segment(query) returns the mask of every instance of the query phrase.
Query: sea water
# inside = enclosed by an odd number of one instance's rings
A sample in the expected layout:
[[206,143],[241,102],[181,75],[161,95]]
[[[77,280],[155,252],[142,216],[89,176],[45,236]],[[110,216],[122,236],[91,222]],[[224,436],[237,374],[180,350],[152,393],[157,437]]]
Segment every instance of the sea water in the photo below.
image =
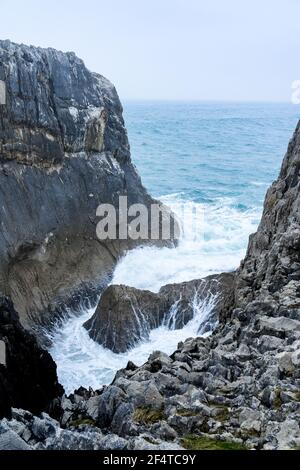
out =
[[[162,285],[190,280],[225,271],[231,271],[238,266],[245,253],[250,233],[255,231],[260,220],[265,193],[271,182],[277,177],[286,147],[299,118],[299,107],[291,104],[241,103],[129,102],[124,105],[124,114],[130,142],[133,160],[149,193],[164,202],[179,216],[190,206],[201,219],[200,230],[196,234],[185,222],[182,238],[176,248],[139,248],[128,253],[115,268],[113,284],[124,284],[157,292]],[[96,388],[111,381],[117,370],[125,366],[130,359],[139,365],[146,361],[151,352],[158,349],[170,354],[175,350],[178,342],[192,336],[196,336],[201,326],[207,319],[212,308],[214,298],[204,304],[194,303],[194,319],[181,330],[175,330],[166,324],[152,331],[148,341],[143,341],[126,354],[116,354],[102,347],[91,340],[82,325],[93,313],[94,309],[83,309],[79,315],[72,315],[54,334],[51,352],[57,364],[59,379],[69,393],[81,385]]]

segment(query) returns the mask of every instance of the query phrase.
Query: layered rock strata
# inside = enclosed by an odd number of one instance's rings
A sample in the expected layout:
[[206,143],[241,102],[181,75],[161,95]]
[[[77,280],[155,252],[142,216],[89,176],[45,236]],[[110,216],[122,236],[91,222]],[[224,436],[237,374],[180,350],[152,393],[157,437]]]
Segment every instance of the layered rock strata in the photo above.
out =
[[0,82],[5,85],[5,103],[0,105],[0,291],[11,297],[20,315],[21,322],[27,326],[37,322],[48,325],[52,322],[59,306],[68,303],[77,293],[97,292],[106,285],[117,259],[128,249],[137,245],[141,241],[100,241],[96,234],[96,226],[99,220],[95,214],[100,203],[108,203],[118,208],[119,195],[128,196],[128,204],[141,203],[149,207],[154,201],[146,192],[130,159],[130,149],[122,115],[122,107],[114,86],[103,76],[90,72],[75,54],[14,44],[8,41],[0,41]]

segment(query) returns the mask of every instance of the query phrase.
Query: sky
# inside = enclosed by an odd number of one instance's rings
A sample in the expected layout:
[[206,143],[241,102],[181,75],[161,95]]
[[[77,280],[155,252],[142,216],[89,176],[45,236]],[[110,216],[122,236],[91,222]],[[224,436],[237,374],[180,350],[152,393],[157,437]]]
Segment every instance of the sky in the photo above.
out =
[[0,0],[0,38],[45,47],[52,47],[65,51],[73,51],[84,60],[88,68],[109,78],[116,86],[122,100],[214,100],[237,101],[290,101],[292,81],[300,79],[300,62],[299,58],[300,44],[300,0],[72,0]]

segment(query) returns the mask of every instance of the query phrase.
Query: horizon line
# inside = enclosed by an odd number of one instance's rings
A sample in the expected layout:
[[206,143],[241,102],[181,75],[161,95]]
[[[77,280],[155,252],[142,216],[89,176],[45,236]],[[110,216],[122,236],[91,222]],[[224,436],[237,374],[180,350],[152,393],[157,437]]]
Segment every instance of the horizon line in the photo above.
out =
[[208,99],[194,98],[196,99],[188,98],[130,98],[120,98],[122,103],[123,102],[175,102],[182,103],[186,102],[193,103],[225,103],[238,104],[242,103],[249,104],[289,104],[292,106],[300,106],[295,104],[290,101],[280,100],[249,100],[243,99],[239,100],[235,99]]

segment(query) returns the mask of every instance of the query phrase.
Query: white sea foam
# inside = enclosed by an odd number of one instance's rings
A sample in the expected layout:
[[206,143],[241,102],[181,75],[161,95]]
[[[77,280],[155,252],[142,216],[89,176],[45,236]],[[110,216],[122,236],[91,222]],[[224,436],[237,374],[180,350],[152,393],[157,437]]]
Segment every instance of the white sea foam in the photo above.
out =
[[95,343],[89,336],[87,331],[82,327],[83,323],[89,319],[94,312],[93,308],[86,311],[80,316],[71,318],[53,334],[53,345],[50,351],[57,364],[57,369],[59,380],[64,386],[67,393],[71,393],[75,389],[82,386],[96,389],[103,385],[110,383],[118,370],[125,367],[130,360],[138,365],[142,365],[153,351],[159,350],[171,355],[176,349],[179,341],[201,334],[201,329],[205,324],[214,305],[215,297],[208,297],[205,302],[199,303],[196,295],[192,302],[194,317],[183,329],[175,329],[172,319],[176,316],[176,305],[171,310],[168,318],[162,326],[151,331],[149,339],[140,343],[127,353],[117,354]]
[[[177,248],[149,248],[137,249],[127,254],[120,262],[116,268],[113,280],[114,284],[124,284],[157,292],[161,286],[169,283],[185,281],[224,271],[229,271],[237,267],[244,255],[249,234],[256,230],[260,214],[259,210],[244,211],[235,206],[232,199],[219,199],[213,204],[202,204],[199,211],[203,228],[203,232],[191,237],[189,227],[185,227],[185,232]],[[145,362],[152,351],[160,350],[170,354],[175,350],[179,341],[201,334],[201,328],[207,320],[211,311],[214,299],[208,298],[206,302],[199,303],[195,297],[193,306],[194,310],[194,317],[182,330],[175,330],[172,319],[176,313],[176,305],[171,312],[168,321],[162,326],[152,331],[149,340],[143,342],[125,354],[116,354],[95,343],[82,326],[94,313],[93,309],[83,310],[81,315],[75,316],[68,320],[54,334],[51,352],[57,364],[59,379],[69,393],[80,386],[96,388],[111,381],[117,370],[125,366],[129,360],[139,365]],[[182,201],[179,194],[160,198],[177,213],[181,214],[182,204],[193,204],[188,201]]]
[[[150,247],[138,248],[128,253],[118,264],[111,284],[123,284],[142,289],[148,289],[157,293],[161,286],[170,283],[176,283],[204,277],[211,274],[234,270],[244,256],[249,234],[256,230],[260,214],[259,210],[242,211],[234,205],[234,200],[227,198],[218,199],[214,204],[202,204],[182,200],[179,195],[170,195],[160,199],[166,204],[180,217],[181,213],[192,212],[182,209],[187,205],[194,206],[196,215],[202,220],[193,221],[188,218],[188,226],[184,225],[184,234],[176,249]],[[189,224],[195,223],[199,230],[196,236]]]

